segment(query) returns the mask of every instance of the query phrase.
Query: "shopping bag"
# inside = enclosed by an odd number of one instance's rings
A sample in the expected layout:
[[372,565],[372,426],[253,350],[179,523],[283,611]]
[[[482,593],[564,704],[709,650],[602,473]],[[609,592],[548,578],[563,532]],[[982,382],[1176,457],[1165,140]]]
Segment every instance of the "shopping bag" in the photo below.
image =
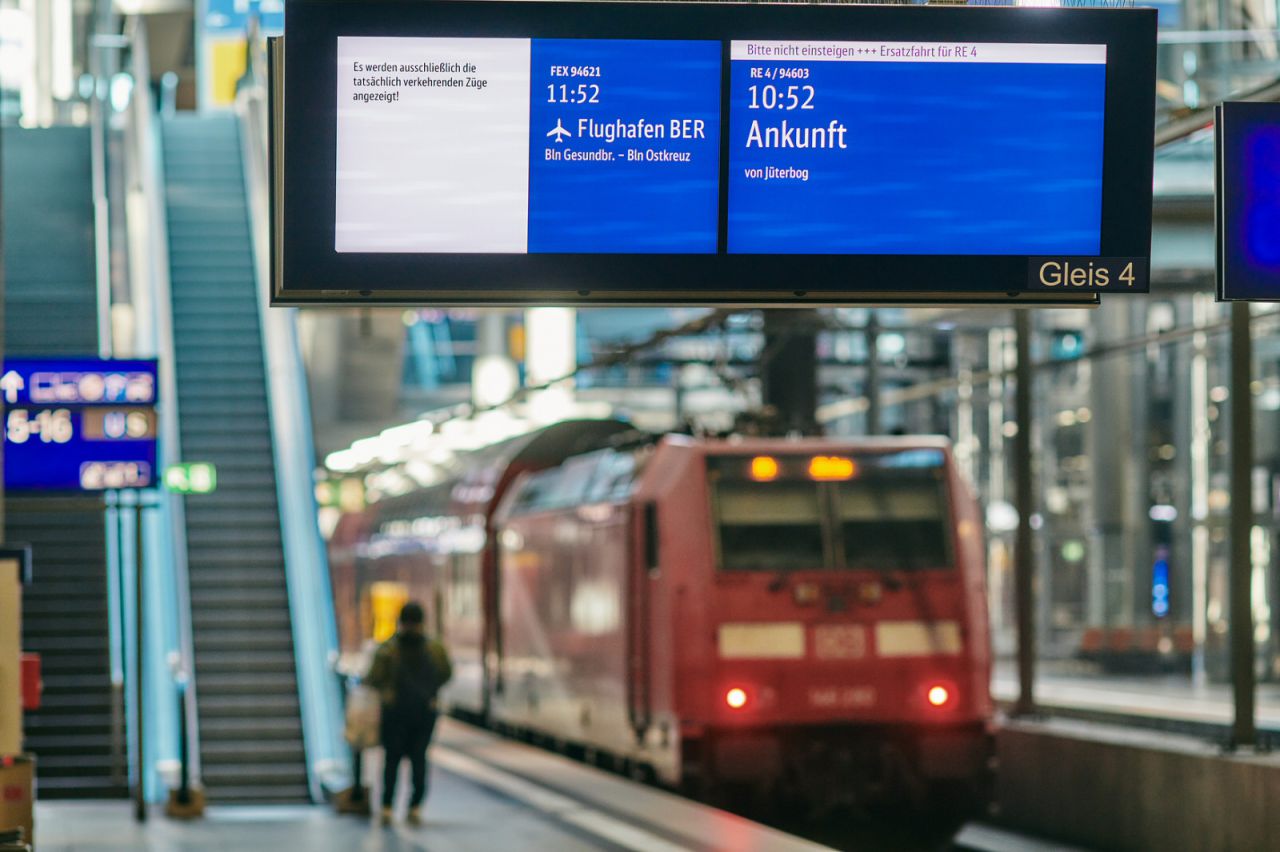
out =
[[374,689],[361,685],[354,687],[348,692],[344,735],[346,740],[353,748],[362,749],[378,745],[380,741],[380,726],[381,706],[379,694]]

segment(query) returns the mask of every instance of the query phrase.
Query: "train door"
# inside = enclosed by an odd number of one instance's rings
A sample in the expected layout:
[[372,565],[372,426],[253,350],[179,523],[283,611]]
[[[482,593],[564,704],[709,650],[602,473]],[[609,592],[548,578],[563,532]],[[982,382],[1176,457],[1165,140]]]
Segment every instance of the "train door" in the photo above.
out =
[[627,694],[629,718],[638,742],[642,741],[651,721],[651,682],[649,618],[649,587],[651,576],[659,568],[657,503],[645,502],[632,508],[630,535],[633,553],[628,566],[627,643]]
[[502,692],[501,672],[502,636],[500,591],[500,572],[497,560],[497,552],[494,546],[492,531],[486,522],[485,544],[481,557],[482,591],[484,614],[483,620],[484,630],[482,653],[482,715],[487,721],[490,717],[493,696]]

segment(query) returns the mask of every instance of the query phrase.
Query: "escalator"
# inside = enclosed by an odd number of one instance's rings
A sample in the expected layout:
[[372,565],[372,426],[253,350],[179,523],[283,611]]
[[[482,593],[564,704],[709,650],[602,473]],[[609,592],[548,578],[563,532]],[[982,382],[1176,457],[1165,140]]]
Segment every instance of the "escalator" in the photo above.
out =
[[[42,707],[25,717],[26,749],[37,755],[37,781],[41,798],[116,798],[128,795],[123,736],[123,684],[112,685],[107,558],[102,500],[96,496],[55,498],[14,493],[6,495],[4,539],[32,544],[35,566],[32,584],[24,590],[23,648],[42,656],[44,686]],[[94,226],[89,129],[72,127],[26,129],[4,128],[3,218],[6,238],[4,311],[6,354],[17,357],[80,356],[97,354],[99,341],[93,232]]]
[[186,498],[185,515],[202,778],[211,802],[304,802],[310,799],[280,516],[262,333],[238,122],[234,115],[178,115],[161,121],[169,244],[171,300],[181,448],[184,459],[215,463],[219,482],[216,493]]

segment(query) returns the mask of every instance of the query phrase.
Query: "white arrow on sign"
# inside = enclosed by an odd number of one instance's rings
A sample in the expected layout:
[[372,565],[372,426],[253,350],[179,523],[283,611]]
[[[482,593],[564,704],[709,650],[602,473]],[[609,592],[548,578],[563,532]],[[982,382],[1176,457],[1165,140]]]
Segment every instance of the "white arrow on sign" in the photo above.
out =
[[0,390],[3,390],[7,403],[12,404],[16,404],[19,392],[25,388],[25,382],[21,375],[14,370],[10,370],[0,378]]

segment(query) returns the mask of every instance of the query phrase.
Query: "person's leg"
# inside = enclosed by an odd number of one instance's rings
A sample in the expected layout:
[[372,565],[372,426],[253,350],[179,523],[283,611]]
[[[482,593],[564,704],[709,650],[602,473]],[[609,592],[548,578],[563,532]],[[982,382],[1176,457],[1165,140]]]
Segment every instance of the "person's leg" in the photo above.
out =
[[399,766],[405,754],[405,747],[403,726],[384,712],[381,727],[382,740],[384,751],[382,806],[387,809],[393,806],[396,785]]
[[416,725],[412,733],[408,756],[411,764],[412,778],[412,794],[410,802],[411,811],[420,807],[425,798],[427,790],[427,748],[429,744],[434,723],[434,719],[424,721]]
[[426,796],[428,780],[427,775],[429,767],[428,758],[428,751],[437,719],[437,714],[431,711],[415,733],[410,754],[413,779],[413,794],[411,799],[410,818],[414,823],[420,820],[419,809]]

